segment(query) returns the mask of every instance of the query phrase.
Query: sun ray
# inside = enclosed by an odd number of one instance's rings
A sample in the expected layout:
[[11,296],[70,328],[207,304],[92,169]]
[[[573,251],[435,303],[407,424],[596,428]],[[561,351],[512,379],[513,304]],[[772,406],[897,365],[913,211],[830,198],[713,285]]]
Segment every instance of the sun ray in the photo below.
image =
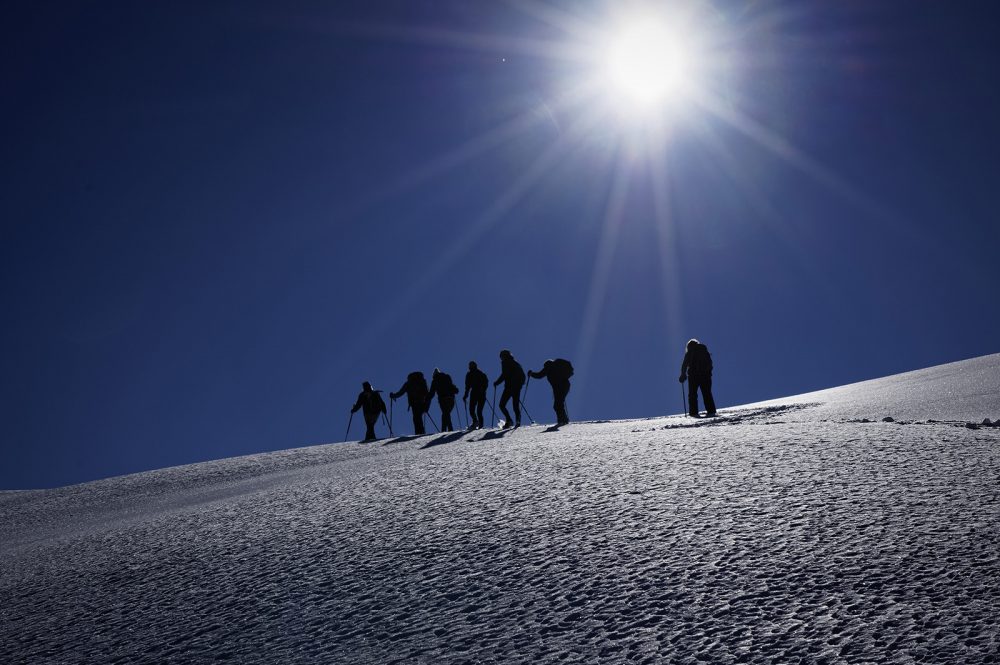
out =
[[817,269],[815,263],[801,244],[797,243],[795,226],[784,222],[783,216],[773,202],[768,199],[754,181],[746,175],[746,171],[740,167],[737,157],[725,146],[724,142],[709,129],[704,136],[704,142],[716,156],[717,162],[730,181],[736,186],[744,199],[760,220],[764,222],[772,232],[772,237],[788,249],[789,260],[794,262],[800,271],[809,276],[816,283],[828,289],[832,286],[823,273]]
[[343,33],[358,37],[397,41],[429,46],[449,47],[463,50],[506,55],[519,55],[556,61],[587,61],[590,53],[585,45],[565,40],[550,40],[516,37],[480,32],[472,32],[429,26],[403,25],[382,23],[336,22],[324,24],[325,31]]
[[620,145],[618,163],[605,211],[598,251],[591,277],[587,300],[576,349],[577,367],[576,374],[579,378],[576,383],[581,386],[577,396],[578,402],[585,403],[586,376],[588,372],[601,317],[615,252],[630,181],[631,161],[628,149]]
[[526,15],[536,19],[550,26],[560,30],[583,43],[597,43],[601,37],[601,31],[594,26],[594,24],[581,19],[571,13],[540,2],[529,0],[506,0],[506,4]]
[[441,154],[397,177],[390,183],[364,196],[351,207],[350,214],[356,214],[362,210],[385,199],[400,195],[458,168],[489,151],[555,117],[580,103],[589,93],[581,88],[575,88],[557,98],[524,112],[469,140]]
[[695,100],[702,109],[724,121],[816,182],[847,201],[870,218],[889,225],[899,232],[909,233],[908,227],[889,209],[883,206],[834,172],[781,136],[736,110],[706,95],[701,95]]
[[544,150],[522,174],[505,188],[481,214],[464,226],[458,238],[436,256],[434,264],[381,310],[377,318],[366,326],[362,332],[356,336],[353,344],[341,356],[339,364],[363,352],[405,315],[427,293],[431,286],[449,270],[500,220],[522,200],[544,177],[574,144],[579,134],[587,130],[588,122],[594,122],[593,118],[580,119],[552,144]]
[[[661,269],[661,283],[660,294],[663,301],[663,311],[666,317],[667,339],[672,341],[681,339],[683,335],[684,314],[681,272],[678,265],[678,253],[676,243],[676,230],[671,213],[670,186],[670,174],[665,165],[666,153],[662,152],[649,160],[649,173],[652,181],[654,220],[656,228]],[[663,358],[664,367],[669,362],[669,358]]]

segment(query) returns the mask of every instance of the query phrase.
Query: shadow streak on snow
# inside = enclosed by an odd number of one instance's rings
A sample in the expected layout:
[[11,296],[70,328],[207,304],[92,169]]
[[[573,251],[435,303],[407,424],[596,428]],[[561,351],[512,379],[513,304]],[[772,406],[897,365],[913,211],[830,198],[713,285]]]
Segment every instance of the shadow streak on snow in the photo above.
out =
[[441,435],[425,444],[420,449],[422,450],[436,446],[451,443],[460,439],[467,433],[464,431],[455,431],[457,432],[448,433]]
[[421,438],[428,435],[402,435],[395,438],[385,441],[382,445],[384,446],[392,444],[408,442],[416,439]]
[[478,441],[483,441],[502,438],[514,429],[510,428],[509,429],[495,430],[487,431]]

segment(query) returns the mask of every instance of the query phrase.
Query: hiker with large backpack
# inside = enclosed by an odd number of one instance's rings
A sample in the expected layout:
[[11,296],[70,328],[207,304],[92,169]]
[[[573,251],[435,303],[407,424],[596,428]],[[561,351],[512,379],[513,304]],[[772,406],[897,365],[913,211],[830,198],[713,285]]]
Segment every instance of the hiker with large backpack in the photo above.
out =
[[494,387],[504,382],[504,389],[498,405],[505,418],[504,429],[511,427],[511,417],[506,408],[507,401],[513,400],[513,408],[516,420],[516,426],[520,427],[521,421],[520,394],[526,378],[523,368],[514,358],[509,350],[504,349],[500,352],[501,368],[501,374],[494,382]]
[[696,338],[688,341],[681,369],[680,382],[689,381],[688,391],[689,415],[693,417],[699,417],[697,397],[700,388],[706,409],[706,416],[711,417],[716,416],[716,407],[712,393],[712,360],[706,345],[701,343]]
[[380,415],[386,413],[386,406],[384,401],[380,395],[381,391],[373,389],[370,383],[366,381],[363,384],[363,390],[359,395],[355,404],[351,410],[351,415],[362,409],[364,418],[367,428],[364,441],[372,441],[377,439],[375,432],[374,427],[378,420]]
[[437,395],[439,405],[441,409],[441,432],[452,431],[451,412],[455,405],[455,400],[458,390],[449,374],[442,372],[436,367],[433,372],[430,388],[426,401],[427,411],[435,395]]
[[547,378],[552,389],[554,402],[553,406],[557,419],[557,425],[564,425],[569,423],[569,418],[566,409],[565,401],[570,389],[570,378],[573,374],[572,364],[567,360],[559,358],[546,360],[543,364],[542,370],[538,372],[529,370],[527,375],[532,378]]
[[417,371],[410,373],[399,391],[390,393],[390,397],[393,401],[405,394],[407,396],[408,406],[413,419],[414,432],[417,436],[425,434],[423,416],[426,411],[428,390],[427,384],[422,372]]
[[463,403],[472,396],[468,404],[468,412],[470,416],[469,430],[483,428],[483,412],[486,401],[486,395],[489,384],[488,376],[480,369],[474,361],[470,361],[468,365],[469,369],[465,378],[465,391],[463,397]]

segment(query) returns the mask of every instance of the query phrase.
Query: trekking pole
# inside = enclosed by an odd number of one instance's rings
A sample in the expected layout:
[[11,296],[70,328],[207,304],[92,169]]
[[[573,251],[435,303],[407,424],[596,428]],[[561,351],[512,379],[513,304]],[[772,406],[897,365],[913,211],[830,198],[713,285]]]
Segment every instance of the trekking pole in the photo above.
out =
[[686,415],[688,414],[687,404],[685,390],[685,382],[681,383],[682,392],[683,414]]
[[521,409],[525,414],[528,418],[531,423],[531,424],[535,424],[535,422],[526,408],[523,401],[522,401],[520,405]]
[[535,424],[534,419],[530,415],[525,405],[528,392],[528,389],[530,385],[530,374],[526,380],[523,396],[520,401],[520,407],[528,418],[531,423]]
[[496,423],[496,414],[493,405],[496,401],[496,386],[494,383],[494,388],[493,403],[491,403],[491,407],[492,417],[491,427],[495,427]]
[[347,428],[347,430],[345,433],[344,441],[345,443],[348,439],[349,433],[353,418],[353,411],[351,411]]
[[394,436],[391,423],[387,418],[385,413],[384,410],[381,414],[384,423],[385,423],[389,430],[389,434],[390,436]]
[[442,431],[440,429],[435,422],[429,412],[424,412],[424,413],[431,422],[434,426],[437,431],[438,432]]
[[[494,421],[495,423],[495,411],[493,403],[491,403],[487,398],[486,400],[488,404],[489,404],[491,408],[491,412],[493,416]],[[482,422],[480,425],[483,426]],[[494,397],[495,399],[495,395],[494,393]]]
[[392,423],[393,421],[392,416],[394,401],[396,401],[390,397],[389,416],[389,422],[390,436],[394,436],[393,432]]

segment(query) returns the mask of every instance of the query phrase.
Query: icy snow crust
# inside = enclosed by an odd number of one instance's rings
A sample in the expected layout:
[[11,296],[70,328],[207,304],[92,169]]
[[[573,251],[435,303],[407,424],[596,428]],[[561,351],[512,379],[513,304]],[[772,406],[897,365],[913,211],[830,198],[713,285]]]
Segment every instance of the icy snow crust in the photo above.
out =
[[216,662],[444,663],[593,662],[895,662],[996,663],[1000,649],[997,595],[1000,583],[1000,428],[967,426],[1000,415],[1000,354],[771,403],[723,410],[720,420],[670,418],[445,435],[359,444],[320,446],[181,467],[46,491],[0,493],[0,663]]

